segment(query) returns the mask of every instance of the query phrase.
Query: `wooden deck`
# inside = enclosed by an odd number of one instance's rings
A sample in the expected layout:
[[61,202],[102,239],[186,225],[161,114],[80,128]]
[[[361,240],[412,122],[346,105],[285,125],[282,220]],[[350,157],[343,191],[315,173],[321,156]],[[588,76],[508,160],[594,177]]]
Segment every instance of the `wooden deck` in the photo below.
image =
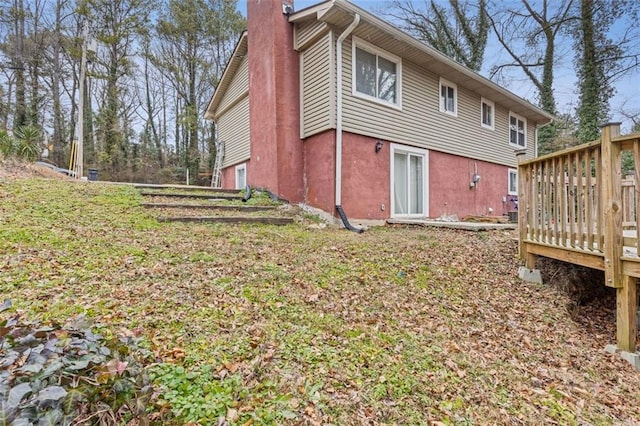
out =
[[[518,172],[518,204],[519,253],[528,268],[533,268],[538,255],[605,271],[605,285],[617,289],[617,347],[620,351],[635,353],[637,337],[637,313],[638,303],[637,280],[640,276],[640,231],[637,214],[640,210],[640,196],[637,196],[640,179],[640,134],[620,136],[619,124],[610,124],[602,128],[602,139],[566,150],[529,160],[520,161]],[[622,179],[622,157],[625,150],[632,157],[636,165],[635,175]]]

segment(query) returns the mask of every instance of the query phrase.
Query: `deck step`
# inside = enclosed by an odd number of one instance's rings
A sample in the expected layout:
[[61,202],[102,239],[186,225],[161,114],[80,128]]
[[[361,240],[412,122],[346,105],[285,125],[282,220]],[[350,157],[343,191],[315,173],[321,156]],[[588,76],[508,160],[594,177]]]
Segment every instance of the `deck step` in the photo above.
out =
[[[154,196],[172,198],[185,198],[208,199],[235,200],[240,200],[244,197],[241,195],[232,195],[216,193],[208,194],[200,194],[178,193],[169,193],[147,192],[141,192],[141,196]],[[234,192],[237,194],[237,191]]]
[[253,212],[275,210],[277,206],[265,206],[243,205],[227,205],[205,204],[196,204],[174,203],[142,203],[141,206],[148,208],[173,208],[196,209],[206,209],[222,211],[234,211]]
[[213,188],[206,186],[180,185],[170,184],[133,184],[134,188],[139,189],[150,189],[171,190],[194,191],[203,191],[215,193],[232,194],[238,194],[240,190],[234,189],[229,189]]
[[211,216],[177,216],[175,217],[160,217],[156,220],[160,222],[186,222],[209,223],[223,223],[246,224],[260,224],[283,225],[294,223],[293,218],[283,217],[253,217]]

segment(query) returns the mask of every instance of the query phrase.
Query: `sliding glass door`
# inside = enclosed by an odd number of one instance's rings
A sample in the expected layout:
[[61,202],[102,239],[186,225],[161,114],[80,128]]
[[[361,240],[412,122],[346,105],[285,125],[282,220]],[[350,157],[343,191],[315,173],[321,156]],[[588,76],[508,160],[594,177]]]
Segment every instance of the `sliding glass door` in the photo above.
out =
[[411,216],[427,216],[427,152],[423,150],[409,149],[406,147],[394,146],[392,150],[392,186],[393,207],[392,215],[396,217]]

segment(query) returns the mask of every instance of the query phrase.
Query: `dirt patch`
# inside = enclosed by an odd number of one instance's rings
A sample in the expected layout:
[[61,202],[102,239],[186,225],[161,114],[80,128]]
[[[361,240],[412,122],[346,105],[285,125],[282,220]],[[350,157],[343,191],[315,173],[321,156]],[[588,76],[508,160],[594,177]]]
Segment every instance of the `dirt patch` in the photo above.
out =
[[540,269],[544,282],[567,296],[569,300],[565,302],[565,307],[570,318],[579,325],[583,332],[599,342],[602,347],[610,342],[611,336],[615,336],[616,330],[615,322],[616,290],[605,286],[604,272],[598,270],[543,257],[539,257],[535,266]]
[[543,278],[543,282],[550,284],[569,296],[575,304],[582,305],[588,304],[594,300],[604,298],[607,294],[607,288],[604,284],[605,280],[604,273],[605,272],[553,259],[543,257],[539,257],[535,266],[540,269]]
[[59,173],[48,168],[34,164],[19,161],[12,159],[2,159],[0,162],[0,179],[12,178],[12,179],[36,177],[40,178],[69,180],[69,177],[61,173]]

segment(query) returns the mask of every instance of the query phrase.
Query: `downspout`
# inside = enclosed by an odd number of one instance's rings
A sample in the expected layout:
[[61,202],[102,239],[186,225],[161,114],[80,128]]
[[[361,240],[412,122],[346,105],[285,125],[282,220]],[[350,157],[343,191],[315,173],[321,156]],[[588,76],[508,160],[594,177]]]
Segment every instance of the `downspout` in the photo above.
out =
[[336,76],[337,81],[336,112],[336,134],[335,185],[335,200],[336,208],[346,229],[360,233],[364,231],[350,225],[341,205],[342,191],[342,102],[343,98],[342,91],[343,87],[342,76],[342,56],[343,52],[342,47],[343,42],[359,24],[360,20],[360,15],[356,13],[353,21],[342,33],[338,38],[336,44],[336,55],[337,59],[336,64],[337,71]]

